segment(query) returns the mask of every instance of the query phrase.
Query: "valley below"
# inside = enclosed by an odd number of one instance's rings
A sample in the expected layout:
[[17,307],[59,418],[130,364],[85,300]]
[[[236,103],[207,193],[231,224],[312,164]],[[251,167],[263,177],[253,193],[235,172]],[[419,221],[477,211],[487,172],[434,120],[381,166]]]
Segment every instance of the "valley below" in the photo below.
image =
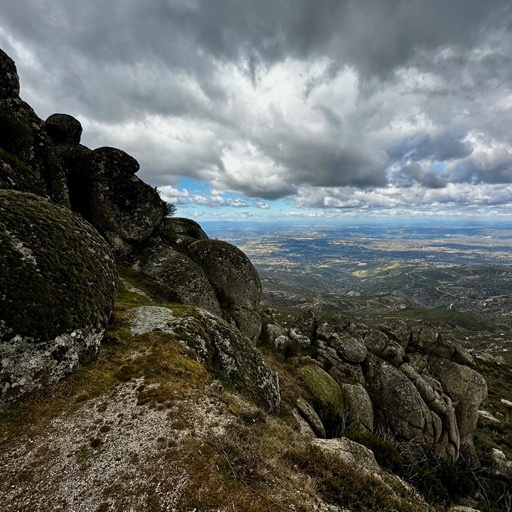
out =
[[310,309],[327,314],[343,314],[356,321],[368,324],[379,323],[383,317],[398,316],[415,321],[426,320],[441,328],[469,348],[490,352],[512,363],[509,349],[512,344],[512,223],[505,221],[462,221],[421,219],[357,222],[300,225],[292,224],[203,222],[204,228],[212,238],[222,238],[239,247],[247,254],[262,278],[265,306],[278,309],[281,315],[295,317],[302,311]]

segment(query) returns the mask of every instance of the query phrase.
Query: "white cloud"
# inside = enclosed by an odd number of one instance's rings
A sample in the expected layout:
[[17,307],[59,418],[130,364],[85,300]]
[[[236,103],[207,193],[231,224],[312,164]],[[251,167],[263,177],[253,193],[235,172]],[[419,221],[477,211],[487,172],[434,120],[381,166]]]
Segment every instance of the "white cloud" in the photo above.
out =
[[[273,199],[290,197],[298,208],[316,207],[324,211],[357,208],[467,208],[510,204],[509,185],[512,181],[512,35],[509,29],[512,7],[506,0],[490,3],[453,0],[448,10],[444,1],[416,2],[351,2],[302,0],[291,11],[281,2],[241,2],[237,0],[146,3],[134,0],[117,3],[25,0],[5,3],[0,14],[0,43],[13,53],[21,76],[23,96],[43,118],[56,111],[75,115],[84,125],[83,142],[91,147],[114,145],[137,157],[141,166],[140,177],[179,203],[269,210]],[[198,194],[174,188],[183,176],[212,186],[210,193]]]

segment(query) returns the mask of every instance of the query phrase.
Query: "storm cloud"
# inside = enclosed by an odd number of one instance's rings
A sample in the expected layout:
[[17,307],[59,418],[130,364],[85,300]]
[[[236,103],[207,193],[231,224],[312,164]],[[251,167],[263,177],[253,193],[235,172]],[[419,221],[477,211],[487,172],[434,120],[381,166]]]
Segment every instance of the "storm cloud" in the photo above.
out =
[[[509,0],[486,2],[479,0],[387,0],[380,2],[365,0],[141,0],[70,2],[66,0],[5,0],[0,7],[0,46],[16,61],[24,97],[43,119],[54,112],[66,112],[78,118],[84,126],[83,142],[91,147],[110,145],[122,148],[141,162],[141,177],[181,203],[242,206],[288,197],[298,208],[387,208],[436,206],[474,208],[512,204],[512,6]],[[233,203],[217,194],[208,197],[174,188],[184,176],[210,185],[214,191],[239,193],[249,199]]]

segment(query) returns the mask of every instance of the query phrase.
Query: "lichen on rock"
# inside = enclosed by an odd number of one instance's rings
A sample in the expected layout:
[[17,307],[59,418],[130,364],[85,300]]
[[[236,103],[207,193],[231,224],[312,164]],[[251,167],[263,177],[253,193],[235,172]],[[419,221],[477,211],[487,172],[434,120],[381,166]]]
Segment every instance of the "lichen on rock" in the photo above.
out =
[[138,251],[134,259],[133,268],[155,281],[155,286],[168,301],[195,305],[205,309],[216,315],[221,315],[221,309],[215,293],[202,268],[185,255],[173,249],[157,238],[156,238],[142,250]]
[[57,381],[75,366],[81,353],[98,345],[114,304],[117,271],[111,250],[94,228],[71,211],[35,195],[16,191],[0,190],[0,197],[0,310],[1,321],[0,334],[0,348],[2,359],[0,382],[3,397],[15,398],[47,383]]
[[134,309],[131,315],[131,330],[134,335],[157,331],[170,334],[192,351],[191,355],[209,367],[217,378],[233,386],[241,393],[268,411],[274,413],[279,412],[281,399],[278,376],[272,370],[262,355],[246,337],[222,319],[200,308],[178,306],[171,308],[152,306],[145,306]]
[[104,147],[94,150],[89,154],[88,161],[84,164],[82,181],[87,185],[84,191],[87,197],[84,201],[84,215],[104,236],[117,254],[122,255],[130,253],[133,246],[148,239],[156,230],[167,213],[167,206],[161,199],[156,189],[151,187],[134,175],[139,169],[139,164],[135,159],[123,151],[115,148]]
[[188,246],[187,253],[193,261],[202,268],[215,291],[225,318],[234,322],[241,332],[254,342],[260,337],[262,323],[259,311],[259,307],[262,295],[262,288],[259,276],[255,268],[246,255],[238,248],[226,242],[208,239],[206,240],[198,240]]
[[[44,122],[37,116],[32,108],[19,97],[20,86],[15,64],[1,49],[0,52],[0,146],[9,153],[11,157],[23,165],[16,164],[17,172],[12,172],[8,169],[0,172],[0,187],[5,188],[27,191],[38,193],[41,188],[47,196],[57,203],[69,206],[69,194],[66,179],[64,165],[44,128]],[[30,180],[26,179],[29,173],[35,182],[35,188],[30,186]],[[4,171],[8,178],[2,177]],[[5,158],[1,165],[5,166]]]

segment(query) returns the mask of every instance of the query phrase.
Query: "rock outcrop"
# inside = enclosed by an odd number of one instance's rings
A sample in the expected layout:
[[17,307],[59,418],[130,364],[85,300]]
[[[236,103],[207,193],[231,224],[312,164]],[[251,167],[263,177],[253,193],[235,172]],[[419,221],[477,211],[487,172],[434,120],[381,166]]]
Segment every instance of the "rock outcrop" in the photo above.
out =
[[188,246],[187,253],[204,271],[215,291],[220,304],[226,318],[231,321],[247,336],[255,342],[260,336],[262,323],[258,310],[262,295],[262,288],[260,279],[256,270],[248,258],[241,250],[226,242],[215,240],[202,240],[194,242]]
[[132,247],[150,238],[160,224],[167,213],[166,204],[161,200],[157,191],[137,178],[135,174],[139,169],[139,164],[135,159],[123,151],[113,148],[104,147],[94,150],[89,156],[87,177],[88,184],[86,188],[88,200],[86,218],[89,213],[91,222],[109,242],[117,254],[123,255],[131,252]]
[[178,251],[159,241],[155,241],[148,247],[138,253],[133,268],[155,281],[161,294],[169,301],[195,305],[203,308],[216,315],[222,316],[222,312],[214,290],[201,267],[185,255]]
[[69,207],[69,195],[65,170],[62,160],[58,156],[54,146],[44,127],[44,123],[35,113],[32,108],[19,97],[19,81],[14,62],[0,49],[0,129],[0,187],[9,189],[32,192],[49,197],[52,201]]
[[[309,343],[301,343],[301,348],[311,352],[319,364],[326,367],[343,392],[344,410],[338,414],[339,421],[346,423],[346,427],[365,432],[381,429],[388,431],[398,440],[410,442],[432,450],[437,456],[455,461],[463,452],[467,459],[474,458],[472,435],[478,421],[478,409],[487,394],[486,381],[470,366],[473,362],[470,354],[455,343],[442,337],[433,326],[424,322],[409,328],[402,319],[393,318],[377,328],[368,328],[363,325],[354,325],[340,318],[320,319],[309,311],[288,332],[271,323],[267,330],[272,343],[283,350],[293,340],[308,336]],[[322,406],[315,397],[308,396],[310,403],[322,418]],[[305,366],[299,373],[310,370],[311,366]],[[339,391],[330,393],[334,401]],[[336,431],[331,424],[327,430]]]
[[59,380],[76,366],[82,353],[98,348],[115,300],[117,270],[110,247],[91,225],[69,210],[36,195],[16,191],[0,190],[0,382],[0,402],[14,399]]
[[[138,162],[122,150],[106,147],[92,150],[81,144],[82,126],[78,120],[67,114],[57,113],[42,121],[19,96],[19,82],[14,62],[0,50],[0,176],[1,204],[0,235],[2,243],[0,285],[0,334],[2,361],[0,380],[2,400],[15,399],[32,390],[57,381],[76,365],[82,352],[98,347],[113,306],[115,290],[115,255],[154,282],[154,288],[168,301],[202,307],[203,328],[195,341],[209,350],[208,356],[202,359],[220,376],[246,392],[271,412],[279,409],[279,386],[276,378],[254,346],[262,328],[259,310],[261,287],[259,276],[249,260],[239,249],[225,242],[210,240],[198,224],[189,219],[165,217],[174,210],[160,198],[158,191],[137,178]],[[230,328],[220,317],[230,321]]]
[[218,379],[233,385],[243,394],[269,412],[278,413],[280,406],[279,379],[260,353],[248,339],[222,319],[204,310],[193,308],[184,311],[179,308],[173,310],[163,307],[147,306],[134,309],[131,319],[132,334],[137,335],[157,331],[176,335],[182,344],[190,349],[194,358],[212,368]]

